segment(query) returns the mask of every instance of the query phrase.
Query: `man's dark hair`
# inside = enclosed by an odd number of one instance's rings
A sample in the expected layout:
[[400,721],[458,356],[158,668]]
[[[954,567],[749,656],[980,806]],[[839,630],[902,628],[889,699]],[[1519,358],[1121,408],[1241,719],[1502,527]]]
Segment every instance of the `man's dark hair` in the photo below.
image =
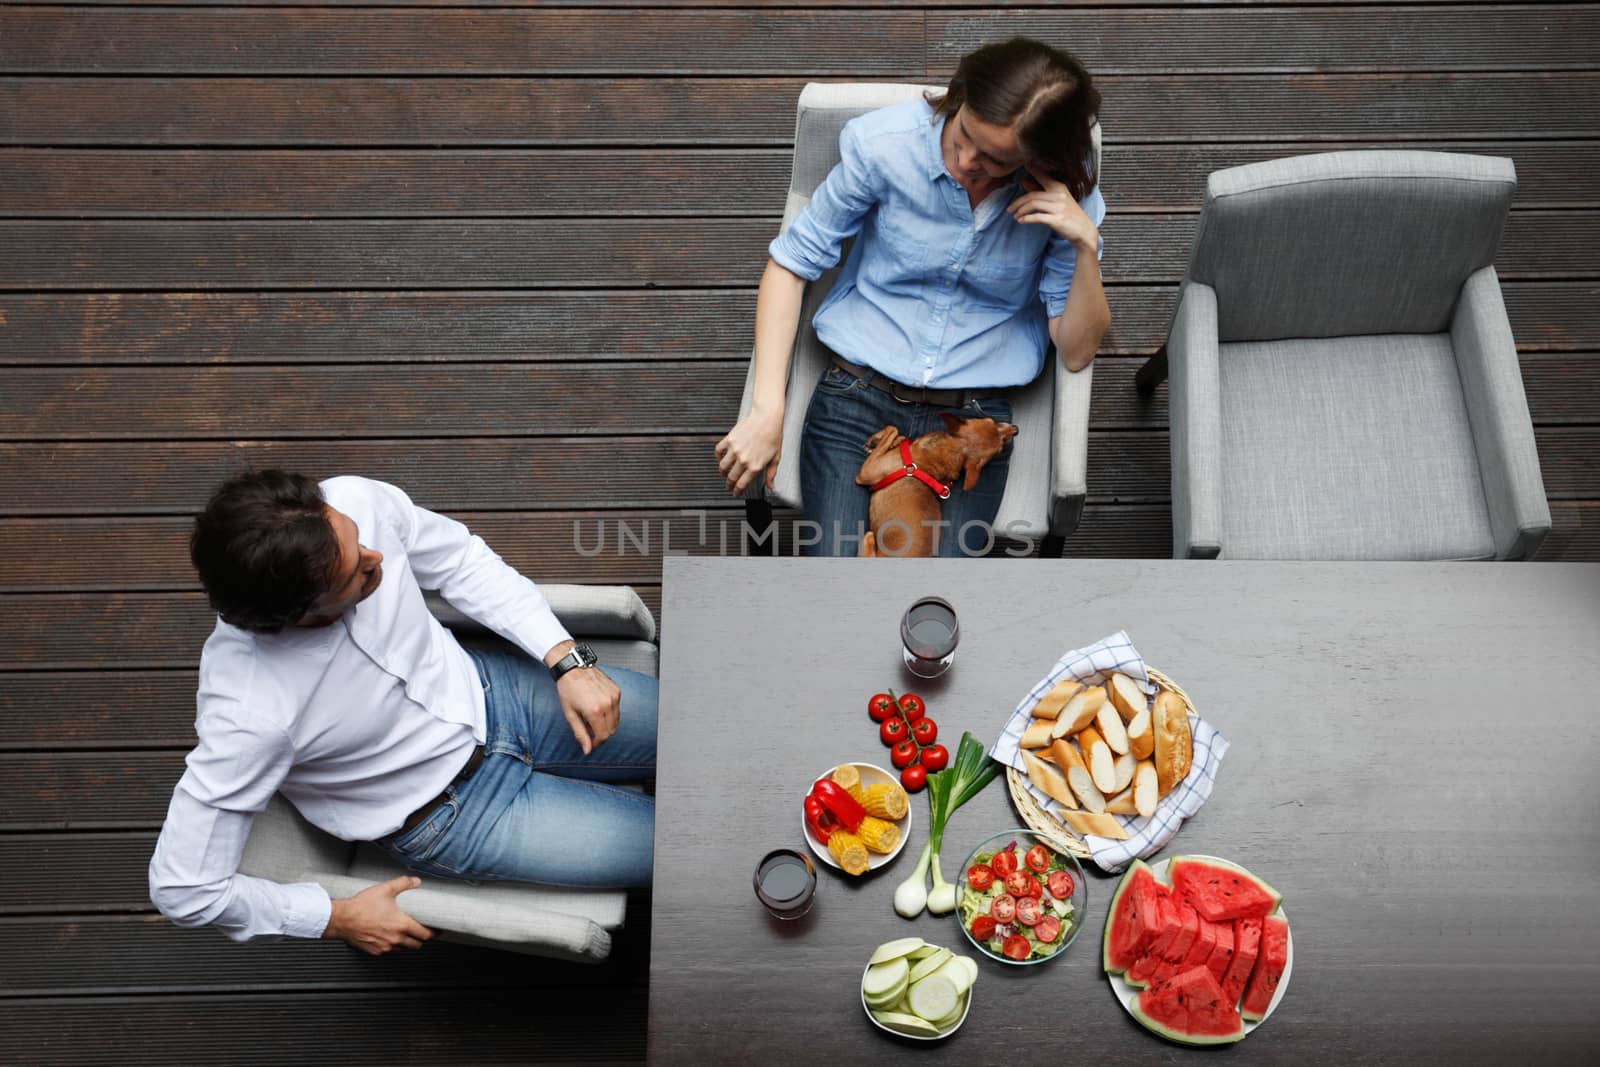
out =
[[213,608],[230,624],[253,632],[276,633],[300,620],[327,589],[338,556],[338,542],[325,514],[325,502],[317,482],[303,475],[270,469],[246,472],[220,485],[196,519],[190,545],[191,558]]

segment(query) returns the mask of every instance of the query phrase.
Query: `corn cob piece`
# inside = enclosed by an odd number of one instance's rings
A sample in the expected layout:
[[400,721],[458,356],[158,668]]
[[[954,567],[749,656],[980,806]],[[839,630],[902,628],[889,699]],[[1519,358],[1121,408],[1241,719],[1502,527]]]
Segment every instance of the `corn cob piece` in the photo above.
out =
[[893,823],[869,815],[864,818],[855,832],[868,850],[882,854],[893,852],[900,839],[899,828]]
[[869,859],[866,848],[860,838],[846,831],[838,830],[828,837],[828,850],[843,870],[852,875],[864,874],[869,868]]
[[869,815],[882,819],[897,820],[907,816],[909,801],[905,790],[895,783],[884,782],[866,786],[863,790],[863,794],[858,800]]
[[862,801],[863,789],[858,769],[852,764],[843,764],[836,767],[831,774],[832,780],[852,796],[858,803]]

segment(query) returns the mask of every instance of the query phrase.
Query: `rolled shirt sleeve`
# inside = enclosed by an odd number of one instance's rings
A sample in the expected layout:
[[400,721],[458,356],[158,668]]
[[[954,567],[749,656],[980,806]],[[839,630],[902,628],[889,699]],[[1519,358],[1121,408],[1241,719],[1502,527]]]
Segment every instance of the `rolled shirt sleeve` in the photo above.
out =
[[818,187],[809,202],[769,246],[769,254],[775,262],[807,281],[813,281],[839,261],[843,243],[861,230],[865,217],[880,197],[882,179],[862,143],[859,120],[853,120],[840,131],[841,160]]
[[[1048,241],[1039,287],[1039,295],[1046,308],[1047,318],[1054,319],[1063,314],[1076,266],[1076,249],[1070,241],[1057,235]],[[1098,184],[1079,203],[1098,230],[1106,215],[1106,207]],[[1102,235],[1097,252],[1097,259],[1103,260],[1104,239]]]

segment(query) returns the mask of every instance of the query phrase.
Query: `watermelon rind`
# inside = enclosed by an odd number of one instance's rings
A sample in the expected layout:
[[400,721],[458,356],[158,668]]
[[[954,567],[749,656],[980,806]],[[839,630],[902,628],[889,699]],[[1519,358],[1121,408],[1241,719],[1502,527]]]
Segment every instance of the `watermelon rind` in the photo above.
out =
[[[1234,1043],[1243,1039],[1245,1032],[1242,1021],[1233,1032],[1222,1034],[1204,1034],[1181,1030],[1160,1021],[1148,1014],[1139,997],[1131,1003],[1131,1011],[1137,1021],[1151,1031],[1169,1040],[1182,1044],[1194,1046],[1209,1046]],[[1219,999],[1224,995],[1207,969],[1202,966],[1189,970],[1202,972],[1204,982],[1209,982]],[[1185,972],[1181,977],[1187,977],[1190,972]],[[1237,1012],[1233,1017],[1238,1020]]]
[[1215,857],[1187,855],[1173,857],[1169,864],[1167,874],[1174,891],[1187,900],[1187,896],[1180,887],[1179,872],[1185,866],[1207,867],[1225,870],[1238,875],[1252,883],[1265,895],[1271,899],[1271,905],[1265,913],[1208,915],[1196,905],[1201,914],[1212,921],[1225,921],[1230,919],[1263,917],[1277,912],[1282,900],[1282,894],[1258,876],[1241,865]]
[[1135,859],[1128,868],[1119,882],[1108,908],[1102,940],[1102,968],[1108,973],[1123,973],[1120,969],[1115,968],[1111,955],[1111,936],[1119,906],[1123,899],[1124,893],[1132,887],[1138,873],[1142,871],[1156,884],[1160,884],[1150,867],[1143,860]]

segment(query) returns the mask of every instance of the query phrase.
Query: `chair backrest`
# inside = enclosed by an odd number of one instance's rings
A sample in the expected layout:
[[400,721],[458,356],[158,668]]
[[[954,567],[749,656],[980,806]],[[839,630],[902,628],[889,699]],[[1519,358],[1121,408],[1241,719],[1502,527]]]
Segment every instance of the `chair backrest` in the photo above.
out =
[[1188,277],[1216,290],[1219,340],[1226,342],[1446,331],[1462,285],[1471,273],[1493,263],[1517,181],[1512,161],[1503,158],[1420,151],[1351,151],[1300,156],[1225,169],[1209,175],[1201,217],[1192,248]]

